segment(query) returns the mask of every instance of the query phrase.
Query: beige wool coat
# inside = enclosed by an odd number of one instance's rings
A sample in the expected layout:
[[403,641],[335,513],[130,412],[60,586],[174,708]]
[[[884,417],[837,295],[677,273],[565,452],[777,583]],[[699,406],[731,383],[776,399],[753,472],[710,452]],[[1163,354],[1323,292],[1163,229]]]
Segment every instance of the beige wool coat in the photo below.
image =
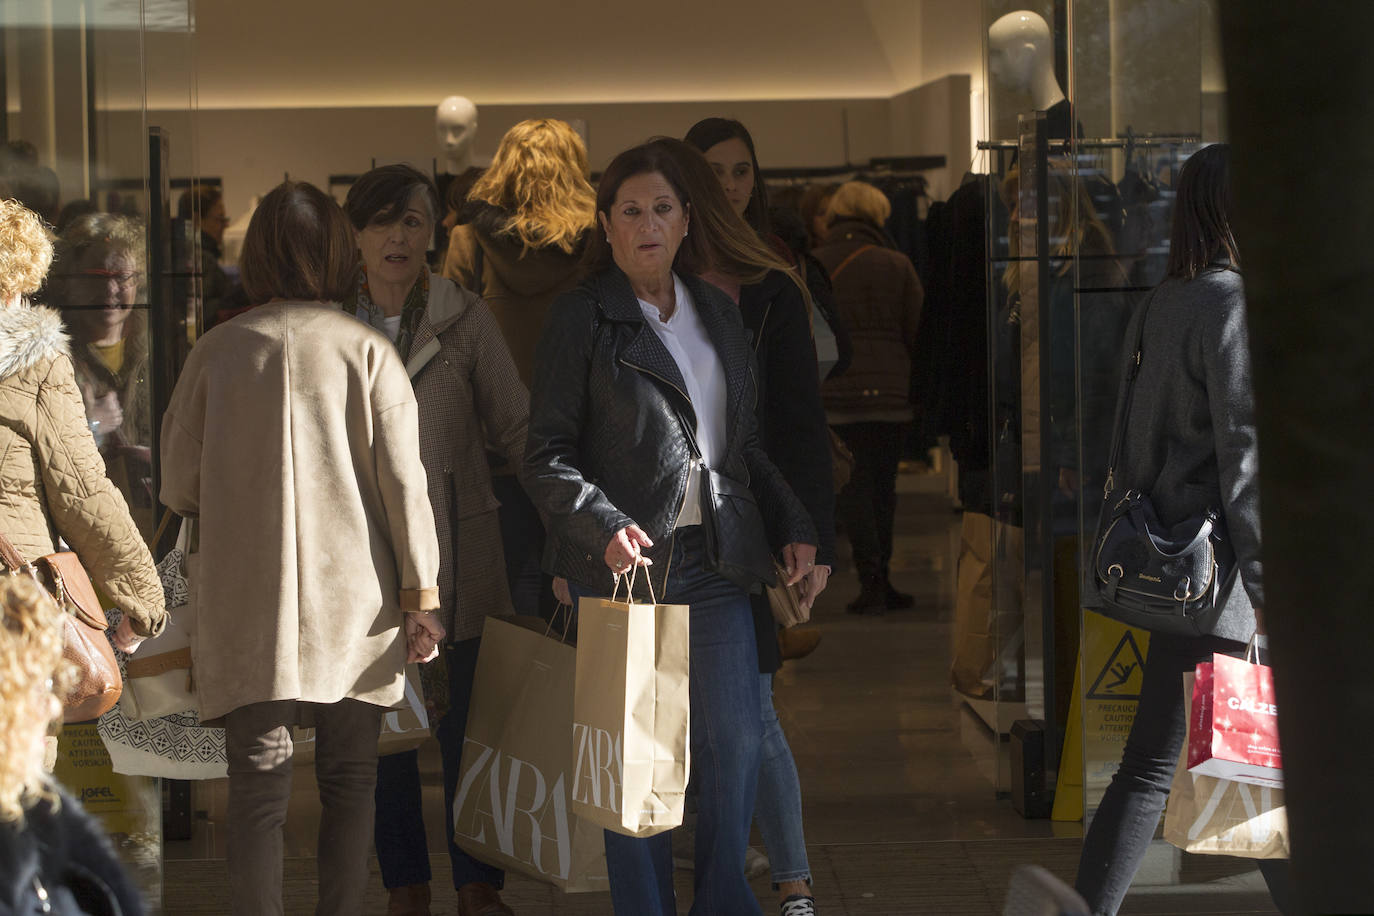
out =
[[162,501],[180,515],[199,518],[199,543],[193,588],[192,653],[202,719],[212,721],[246,704],[287,699],[328,704],[348,697],[386,707],[401,701],[406,650],[402,611],[437,609],[438,544],[418,444],[417,406],[408,375],[390,340],[327,303],[271,303],[210,330],[193,349],[171,399],[161,432]]
[[90,431],[60,315],[49,309],[23,305],[0,309],[0,528],[27,561],[57,551],[60,536],[77,554],[96,585],[131,619],[134,632],[146,636],[160,633],[165,623],[164,595],[153,561],[120,493],[106,475],[105,465]]

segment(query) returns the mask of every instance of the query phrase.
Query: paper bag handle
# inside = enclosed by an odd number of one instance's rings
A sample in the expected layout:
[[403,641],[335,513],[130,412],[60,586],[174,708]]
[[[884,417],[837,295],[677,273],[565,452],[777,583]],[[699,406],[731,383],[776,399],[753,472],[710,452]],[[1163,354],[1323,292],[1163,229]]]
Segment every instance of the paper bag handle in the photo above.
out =
[[[635,562],[627,572],[615,574],[615,586],[610,600],[615,601],[618,595],[622,578],[628,582],[626,604],[633,604],[633,589],[636,581],[639,564]],[[658,602],[652,584],[652,575],[646,570],[646,580],[652,604],[658,605]]]
[[1251,637],[1247,644],[1245,659],[1250,664],[1259,664],[1259,651],[1268,649],[1268,640],[1267,635],[1261,634],[1256,631]]
[[553,631],[555,622],[561,610],[564,615],[564,623],[559,639],[560,643],[566,643],[571,628],[573,608],[571,604],[566,604],[559,602],[547,623],[545,637],[549,637]]

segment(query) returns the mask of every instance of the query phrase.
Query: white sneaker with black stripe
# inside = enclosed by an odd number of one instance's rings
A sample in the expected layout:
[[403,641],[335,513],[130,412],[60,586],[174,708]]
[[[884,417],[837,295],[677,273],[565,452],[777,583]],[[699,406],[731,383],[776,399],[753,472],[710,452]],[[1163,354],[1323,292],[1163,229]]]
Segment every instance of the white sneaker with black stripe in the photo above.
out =
[[813,897],[801,895],[791,895],[781,903],[780,916],[817,916]]

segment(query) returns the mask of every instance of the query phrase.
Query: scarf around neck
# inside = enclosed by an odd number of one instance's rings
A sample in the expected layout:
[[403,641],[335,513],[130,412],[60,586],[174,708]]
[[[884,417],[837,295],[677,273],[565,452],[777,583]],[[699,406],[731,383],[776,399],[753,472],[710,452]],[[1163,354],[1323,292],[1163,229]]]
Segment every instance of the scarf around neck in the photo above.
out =
[[[409,292],[401,309],[399,328],[395,340],[395,345],[403,360],[409,359],[409,351],[421,318],[428,304],[430,277],[428,269],[421,271],[420,276]],[[342,303],[344,310],[373,327],[384,332],[384,320],[386,316],[383,310],[373,302],[368,284],[366,269],[363,265],[360,269],[358,285],[354,295]]]

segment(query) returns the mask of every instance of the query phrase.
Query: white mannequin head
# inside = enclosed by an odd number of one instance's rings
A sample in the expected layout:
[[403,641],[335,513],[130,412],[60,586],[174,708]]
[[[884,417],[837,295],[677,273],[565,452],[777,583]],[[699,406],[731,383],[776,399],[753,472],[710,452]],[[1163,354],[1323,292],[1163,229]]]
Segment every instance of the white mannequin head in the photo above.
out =
[[443,171],[449,174],[460,174],[472,166],[472,148],[478,128],[478,113],[475,104],[465,97],[454,95],[446,98],[437,106],[435,118],[436,133],[443,163]]
[[989,66],[993,76],[1007,84],[1030,92],[1035,109],[1046,110],[1065,98],[1054,72],[1054,45],[1052,32],[1044,19],[1037,13],[1025,9],[1006,14],[995,21],[989,29]]

